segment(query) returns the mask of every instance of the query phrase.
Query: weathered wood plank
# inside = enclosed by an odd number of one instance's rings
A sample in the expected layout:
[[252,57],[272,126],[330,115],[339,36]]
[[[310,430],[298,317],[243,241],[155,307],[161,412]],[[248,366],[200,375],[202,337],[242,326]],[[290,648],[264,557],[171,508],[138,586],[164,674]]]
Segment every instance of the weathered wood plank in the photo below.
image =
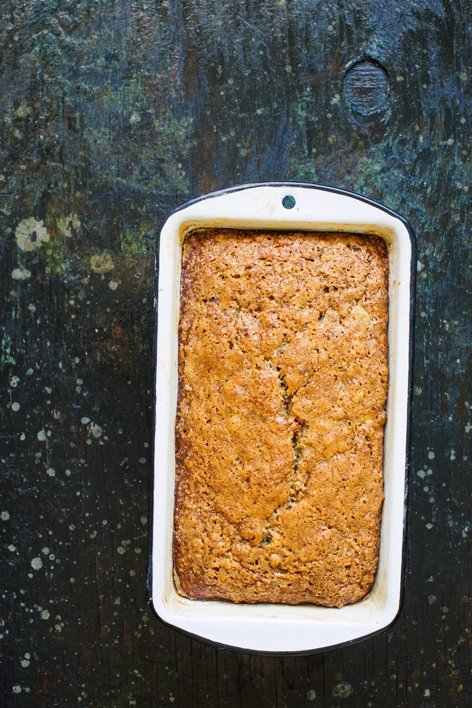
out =
[[[470,639],[470,544],[471,326],[470,119],[471,7],[460,0],[405,1],[303,0],[214,2],[201,0],[72,2],[10,0],[0,7],[0,103],[2,140],[0,147],[1,390],[0,409],[2,576],[0,693],[2,706],[175,706],[245,708],[468,706],[472,697]],[[408,217],[418,233],[419,260],[406,579],[403,612],[389,632],[349,648],[307,657],[252,657],[203,645],[160,624],[147,609],[145,594],[150,470],[154,252],[157,226],[168,210],[199,194],[238,183],[268,180],[310,180],[342,187],[376,198]]]

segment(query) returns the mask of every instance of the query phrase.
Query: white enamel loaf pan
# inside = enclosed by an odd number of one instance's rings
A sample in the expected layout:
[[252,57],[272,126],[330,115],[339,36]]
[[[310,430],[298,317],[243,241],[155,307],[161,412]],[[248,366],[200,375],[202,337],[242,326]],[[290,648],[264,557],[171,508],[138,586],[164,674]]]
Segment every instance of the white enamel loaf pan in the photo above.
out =
[[[248,185],[210,194],[185,205],[168,215],[160,234],[157,324],[153,519],[149,581],[150,603],[160,619],[178,629],[211,643],[245,651],[268,653],[306,653],[352,642],[381,631],[391,624],[399,611],[401,599],[405,485],[409,397],[414,248],[414,235],[406,221],[388,209],[363,197],[332,188],[308,184],[289,183]],[[379,565],[373,589],[366,598],[352,605],[333,609],[305,604],[296,606],[273,604],[235,604],[227,602],[190,600],[179,595],[174,584],[172,550],[174,491],[174,433],[178,378],[177,364],[181,255],[184,238],[189,231],[201,227],[219,227],[257,230],[324,231],[380,235],[388,245],[390,271],[389,292],[389,385],[384,466],[385,499],[383,508]]]

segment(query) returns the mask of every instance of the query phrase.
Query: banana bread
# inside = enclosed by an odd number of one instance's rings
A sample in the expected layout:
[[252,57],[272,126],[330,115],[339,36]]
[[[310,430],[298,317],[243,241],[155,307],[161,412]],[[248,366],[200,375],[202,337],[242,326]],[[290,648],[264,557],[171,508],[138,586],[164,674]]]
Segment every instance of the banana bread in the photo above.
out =
[[388,385],[388,254],[385,242],[378,236],[331,233],[298,233],[245,231],[230,229],[196,229],[187,237],[183,252],[179,338],[179,383],[176,429],[176,478],[174,524],[174,578],[179,593],[189,598],[250,603],[307,603],[338,607],[358,601],[371,590],[378,562],[383,486],[383,443]]

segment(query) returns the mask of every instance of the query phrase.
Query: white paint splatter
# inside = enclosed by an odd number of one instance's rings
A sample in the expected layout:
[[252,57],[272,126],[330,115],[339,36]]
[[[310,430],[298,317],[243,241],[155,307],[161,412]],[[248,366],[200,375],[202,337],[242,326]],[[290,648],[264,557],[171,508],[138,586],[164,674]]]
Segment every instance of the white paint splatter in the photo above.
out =
[[31,276],[31,271],[26,268],[22,266],[20,266],[20,267],[13,270],[12,273],[12,278],[15,280],[25,280],[30,278]]
[[435,455],[434,451],[430,450],[428,453],[428,458],[430,459],[434,459],[435,457]]
[[98,439],[102,436],[103,431],[101,427],[98,424],[92,423],[90,427],[93,436]]
[[23,102],[22,102],[15,111],[17,116],[21,118],[25,118],[26,117],[32,113],[32,109],[27,103]]
[[11,407],[13,411],[18,412],[16,411],[20,410],[20,404],[17,402],[13,402]]
[[113,280],[109,282],[109,287],[112,291],[116,291],[119,285],[119,282]]
[[6,521],[10,519],[10,515],[8,511],[2,511],[0,515],[0,518],[4,521]]
[[20,685],[16,685],[12,687],[12,691],[17,694],[21,693],[22,689]]
[[352,694],[353,690],[352,685],[347,682],[343,681],[336,685],[332,693],[333,697],[345,698]]
[[33,217],[21,221],[16,228],[15,232],[17,244],[20,249],[24,251],[32,251],[38,249],[43,242],[49,242],[50,238],[49,234],[42,220],[38,221]]
[[90,422],[90,418],[86,417],[82,417],[81,419],[81,423],[85,425],[89,423]]
[[315,690],[311,689],[307,692],[307,700],[312,701],[314,701],[316,698],[316,694]]
[[49,476],[54,477],[56,476],[56,471],[52,468],[48,468],[46,471]]
[[26,659],[24,659],[20,662],[22,667],[25,668],[30,665],[30,661]]
[[114,264],[112,259],[109,254],[104,251],[100,254],[98,254],[91,257],[90,266],[91,270],[96,273],[100,274],[104,274],[114,269]]
[[454,449],[451,449],[450,454],[450,460],[453,461],[456,459],[456,454]]
[[41,429],[37,434],[37,439],[40,441],[46,441],[46,433],[44,429]]
[[45,620],[49,619],[50,615],[50,612],[46,609],[41,611],[41,618]]
[[66,237],[70,237],[73,235],[72,230],[78,231],[81,225],[80,219],[77,214],[74,213],[67,216],[60,217],[57,221],[57,227],[62,236]]
[[39,570],[43,567],[43,563],[40,557],[36,557],[31,560],[31,567],[35,570]]
[[48,555],[50,552],[50,551],[49,547],[46,546],[41,549],[41,550],[44,555]]
[[12,544],[11,543],[8,547],[8,549],[11,553],[12,552],[16,551],[16,547]]

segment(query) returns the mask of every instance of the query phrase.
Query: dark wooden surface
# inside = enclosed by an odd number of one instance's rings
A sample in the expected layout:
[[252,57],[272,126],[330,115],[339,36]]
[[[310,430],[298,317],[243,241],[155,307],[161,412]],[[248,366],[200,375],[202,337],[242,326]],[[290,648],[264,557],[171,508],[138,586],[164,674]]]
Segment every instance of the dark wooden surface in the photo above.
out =
[[[472,705],[470,633],[470,476],[472,421],[469,404],[472,245],[470,215],[471,4],[463,0],[328,0],[231,0],[96,0],[5,0],[1,6],[0,126],[1,360],[1,650],[0,705],[5,708],[171,706],[178,708],[464,707]],[[208,646],[161,625],[147,608],[145,590],[149,519],[154,255],[158,222],[172,208],[201,193],[235,184],[269,180],[303,180],[344,187],[379,200],[408,217],[416,230],[419,250],[412,447],[409,491],[406,578],[403,609],[394,626],[377,637],[343,649],[305,657],[254,657]]]

